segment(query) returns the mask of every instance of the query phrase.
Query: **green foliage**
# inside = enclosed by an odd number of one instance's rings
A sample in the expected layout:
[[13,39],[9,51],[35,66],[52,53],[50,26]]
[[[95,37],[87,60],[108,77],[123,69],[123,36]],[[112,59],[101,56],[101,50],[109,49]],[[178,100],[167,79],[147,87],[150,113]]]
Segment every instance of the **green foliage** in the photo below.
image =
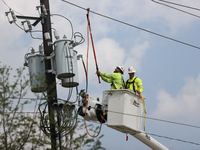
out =
[[37,148],[45,145],[45,144],[49,145],[49,140],[46,139],[44,134],[39,131],[37,119],[38,117],[36,112],[29,114],[23,112],[25,105],[35,103],[35,109],[37,106],[37,101],[29,99],[24,99],[24,97],[30,89],[29,82],[28,78],[26,80],[27,75],[23,75],[24,68],[16,69],[16,74],[12,78],[11,75],[12,68],[4,65],[5,66],[0,65],[0,118],[1,116],[0,125],[0,149],[10,150],[13,149],[18,149],[22,150],[29,147],[30,148],[38,149]]
[[[82,120],[83,121],[78,121],[78,125],[77,123],[75,130],[72,130],[68,136],[66,136],[66,141],[67,139],[68,143],[65,148],[71,150],[81,150],[85,149],[90,150],[105,150],[105,148],[101,146],[102,142],[101,144],[100,139],[105,135],[100,135],[96,137],[91,137],[86,131],[84,121]],[[92,133],[92,136],[96,136],[98,134],[99,130],[99,126],[96,127],[92,124],[88,124],[87,126],[88,132]]]
[[[39,123],[41,119],[45,120],[45,118],[41,118],[38,113],[38,102],[40,98],[32,99],[25,99],[26,94],[30,91],[29,79],[27,79],[28,75],[24,75],[23,72],[25,68],[16,69],[16,75],[11,76],[12,72],[12,68],[7,66],[2,66],[0,62],[0,125],[0,149],[9,150],[13,150],[18,149],[22,150],[27,149],[37,150],[38,149],[44,149],[48,150],[51,146],[50,135],[44,134],[40,127]],[[104,136],[100,135],[96,138],[90,137],[86,131],[84,123],[79,121],[72,129],[69,124],[69,128],[63,128],[59,126],[55,125],[58,131],[62,131],[66,130],[70,131],[67,135],[62,137],[62,146],[61,146],[63,150],[80,150],[84,149],[91,150],[106,150],[101,145],[100,139]],[[65,104],[62,111],[67,112],[63,119],[68,123],[73,117],[72,111],[68,111],[69,107]],[[95,127],[90,123],[87,127],[90,132],[96,135],[99,130],[99,127]],[[26,108],[28,104],[31,104],[31,108],[30,108],[33,113],[24,113],[24,108]],[[46,119],[46,124],[49,124],[49,118]],[[47,99],[46,95],[42,95],[46,98]],[[75,116],[77,117],[77,113]]]

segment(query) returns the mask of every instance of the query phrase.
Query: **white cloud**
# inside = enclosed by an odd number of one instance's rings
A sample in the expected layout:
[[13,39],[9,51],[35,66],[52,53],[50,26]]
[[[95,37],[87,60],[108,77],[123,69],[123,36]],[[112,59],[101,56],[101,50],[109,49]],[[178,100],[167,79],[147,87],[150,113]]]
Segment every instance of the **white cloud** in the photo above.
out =
[[168,93],[163,89],[159,90],[157,94],[157,98],[158,102],[157,107],[153,114],[152,115],[157,117],[172,118],[178,118],[176,117],[183,118],[189,120],[195,120],[197,119],[196,115],[200,113],[199,107],[200,105],[200,95],[199,91],[200,87],[200,73],[199,75],[196,79],[192,77],[190,78],[186,78],[185,81],[185,86],[181,88],[177,95],[173,97],[173,96]]
[[[107,38],[103,38],[95,43],[95,52],[98,65],[99,69],[101,72],[112,73],[117,65],[123,65],[123,62],[125,58],[125,50],[122,48],[120,46],[117,42],[112,39]],[[95,72],[96,72],[96,67],[95,63],[93,50],[90,42],[89,55],[88,59],[89,65],[88,64],[89,70],[89,76],[91,83],[92,84],[93,84],[92,80],[96,81],[97,79]],[[87,46],[85,45],[83,45],[78,48],[77,46],[78,53],[81,54],[82,54],[86,65],[86,60]],[[85,78],[85,76],[83,72],[82,66],[79,62],[79,74],[83,74],[79,76],[80,84]],[[81,68],[80,66],[81,65]]]
[[145,41],[142,43],[139,42],[139,39],[136,39],[136,43],[135,41],[133,48],[129,51],[131,52],[126,54],[127,58],[126,57],[125,64],[126,68],[132,66],[138,71],[140,71],[141,67],[141,65],[142,59],[146,52],[149,47],[150,46],[148,41]]

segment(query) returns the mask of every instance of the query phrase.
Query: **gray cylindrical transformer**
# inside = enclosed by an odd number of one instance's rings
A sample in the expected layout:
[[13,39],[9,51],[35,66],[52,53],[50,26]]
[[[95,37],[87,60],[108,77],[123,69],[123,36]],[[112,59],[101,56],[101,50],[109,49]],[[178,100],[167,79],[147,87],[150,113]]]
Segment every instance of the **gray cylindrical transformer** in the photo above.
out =
[[79,85],[79,80],[78,71],[77,56],[77,51],[73,50],[73,65],[74,63],[73,68],[73,72],[75,75],[75,76],[68,78],[62,79],[62,86],[65,87],[75,87]]
[[28,62],[29,71],[31,87],[31,91],[34,92],[42,92],[46,91],[45,80],[45,72],[44,55],[42,54],[33,54],[31,55],[27,58]]
[[62,39],[60,40],[55,41],[55,55],[56,67],[56,71],[57,77],[58,79],[67,78],[73,77],[75,75],[73,71],[73,64],[74,66],[73,61],[74,63],[73,58],[73,49],[70,49],[70,43],[73,41],[65,39]]

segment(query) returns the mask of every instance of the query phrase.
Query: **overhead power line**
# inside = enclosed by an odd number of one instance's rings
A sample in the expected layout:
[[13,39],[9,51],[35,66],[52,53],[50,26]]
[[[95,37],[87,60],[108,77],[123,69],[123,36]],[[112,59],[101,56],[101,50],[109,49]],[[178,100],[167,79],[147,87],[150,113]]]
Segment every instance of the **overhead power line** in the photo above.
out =
[[22,15],[22,14],[18,12],[13,9],[3,0],[1,1],[10,9],[11,9],[17,13],[21,15]]
[[[196,10],[199,11],[200,11],[200,9],[198,8],[188,6],[176,3],[164,0],[157,0],[160,1],[171,4],[183,7]],[[156,0],[151,0],[154,1]]]
[[195,145],[200,145],[199,143],[197,143],[193,142],[180,139],[168,137],[169,136],[164,136],[151,133],[146,133],[150,135],[159,137],[168,139],[181,142],[187,143]]
[[[145,117],[147,119],[155,120],[158,121],[170,123],[180,125],[191,127],[195,128],[199,128],[200,130],[200,126],[197,126],[188,124],[182,123],[171,121],[166,120],[162,119],[160,119],[149,117]],[[132,116],[144,118],[144,117],[143,116],[141,116],[130,114],[122,113],[114,111],[107,110],[110,112],[114,113],[127,115]]]
[[[199,143],[194,142],[180,139],[176,138],[174,138],[167,136],[160,135],[152,133],[146,133],[145,131],[146,134],[159,137],[161,138],[165,138],[171,140],[177,141],[190,144],[195,145],[200,145]],[[101,123],[97,122],[87,121],[93,123],[99,124]],[[84,119],[78,118],[79,120],[83,120]],[[104,124],[102,125],[106,125],[108,124]]]
[[[192,125],[184,123],[183,123],[172,121],[161,119],[150,117],[146,117],[144,118],[157,121],[164,122],[174,124],[185,126],[196,128],[200,129],[200,126]],[[145,117],[143,116],[135,115],[131,114],[118,112],[116,111],[108,110],[108,112],[116,113],[117,114],[121,114],[125,115],[138,117],[143,118]],[[99,108],[93,107],[90,108],[98,109]],[[77,105],[79,104],[74,104]]]
[[[151,120],[153,120],[163,122],[174,124],[185,126],[196,128],[200,129],[200,126],[194,125],[183,123],[172,121],[161,119],[151,117],[147,117],[147,115],[145,118]],[[144,117],[145,116],[140,116],[131,114],[123,113],[115,111],[107,110],[110,112],[118,114],[122,114],[132,116],[144,118]],[[29,99],[42,100],[47,100],[42,98],[41,99],[39,98],[20,98],[23,99],[27,99],[25,100]],[[67,100],[62,99],[58,98],[57,97],[58,100],[67,101]],[[11,98],[14,99],[19,99],[17,98]],[[73,104],[78,106],[78,104],[74,104],[76,103]],[[94,108],[97,109],[99,108]]]
[[[195,48],[200,49],[200,47],[192,45],[193,44],[189,44],[185,42],[183,42],[179,40],[174,39],[160,34],[158,33],[153,32],[149,30],[143,28],[130,24],[123,21],[118,20],[108,16],[98,13],[94,11],[90,10],[90,12],[105,18],[118,22],[131,27],[136,28],[143,31],[159,36],[173,41],[189,46]],[[65,0],[62,0],[62,1],[74,6],[84,10],[87,11],[87,9],[78,5],[72,3]]]
[[[189,7],[182,5],[170,2],[161,0],[155,1],[156,0],[151,0],[154,2],[168,7],[182,12],[196,17],[200,18],[200,16],[193,14],[183,10],[179,9],[175,7],[173,7],[169,5],[159,2],[157,1],[160,1],[172,4],[177,5],[182,7],[191,8],[193,7]],[[198,9],[192,8],[196,10],[200,10],[200,9]]]
[[[158,121],[163,122],[174,124],[185,126],[189,127],[196,128],[200,129],[200,126],[194,125],[183,123],[172,121],[161,119],[150,117],[145,117],[146,119]],[[131,114],[123,113],[109,110],[107,111],[118,114],[122,114],[132,116],[143,118],[144,118],[144,116],[140,116]],[[39,100],[36,98],[22,98],[25,99],[34,99]],[[57,98],[59,99],[57,100],[61,100],[65,101],[65,100]],[[77,105],[79,104],[75,104],[73,105]],[[94,108],[97,109],[99,108]]]

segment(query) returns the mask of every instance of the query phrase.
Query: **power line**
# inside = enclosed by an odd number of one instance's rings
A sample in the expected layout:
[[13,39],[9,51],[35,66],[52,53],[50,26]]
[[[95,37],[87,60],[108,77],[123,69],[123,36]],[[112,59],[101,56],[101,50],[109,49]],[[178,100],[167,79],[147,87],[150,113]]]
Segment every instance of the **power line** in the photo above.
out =
[[22,14],[18,12],[13,9],[3,0],[1,1],[10,9],[11,9],[17,13],[21,15],[22,15]]
[[[108,16],[95,12],[91,10],[90,11],[90,12],[105,18],[121,23],[134,28],[150,33],[164,38],[180,43],[194,48],[200,49],[200,47],[192,45],[193,44],[189,44],[185,42],[183,42],[179,40],[174,39],[160,34],[158,33],[153,32],[149,30],[136,26],[122,21],[118,20]],[[72,3],[65,0],[62,0],[62,1],[74,6],[82,9],[87,11],[87,9],[78,5]]]
[[[188,124],[182,123],[171,121],[166,120],[162,119],[160,119],[149,117],[145,117],[147,119],[149,119],[163,122],[175,124],[180,125],[191,127],[196,128],[200,128],[200,126],[197,126]],[[144,118],[144,117],[142,116],[134,115],[132,114],[122,113],[114,111],[107,110],[110,112],[113,112],[114,113],[127,115],[132,116]]]
[[[192,125],[184,123],[180,123],[178,122],[172,121],[161,119],[150,117],[146,117],[144,118],[157,121],[164,122],[174,124],[185,126],[196,128],[200,129],[200,126]],[[145,117],[143,116],[135,115],[131,114],[118,112],[116,111],[108,110],[108,112],[116,113],[117,114],[121,114],[125,115],[138,117],[143,118]],[[90,108],[98,109],[99,108],[93,107]],[[79,105],[77,104],[76,104],[74,105]]]
[[[183,10],[173,7],[169,5],[167,5],[163,3],[157,2],[160,1],[168,3],[173,4],[180,6],[185,7],[186,7],[186,6],[174,3],[168,2],[169,1],[157,0],[159,1],[151,0],[154,2],[168,7],[182,12],[196,17],[200,18],[200,16],[193,14]],[[192,7],[188,7],[186,8],[190,8]],[[195,9],[194,7],[193,9]],[[198,10],[200,10],[199,8]]]
[[[145,133],[150,135],[155,136],[162,138],[166,138],[167,139],[181,142],[195,145],[200,145],[199,143],[197,143],[190,141],[180,139],[176,138],[174,138],[167,136],[160,135],[152,133],[146,133],[145,131]],[[92,123],[101,124],[99,122],[95,122],[87,121]],[[77,118],[80,120],[84,120],[85,119]],[[104,124],[102,125],[106,125],[108,124]]]
[[51,16],[59,16],[67,20],[70,24],[72,32],[71,39],[72,41],[74,33],[74,32],[72,23],[69,19],[62,15],[58,14],[51,14]]
[[145,133],[147,134],[159,137],[168,139],[181,142],[187,143],[195,145],[200,145],[199,143],[197,143],[193,142],[180,139],[168,137],[169,136],[163,136],[151,133]]
[[[196,8],[184,5],[176,3],[163,0],[157,0],[160,1],[165,2],[171,4],[172,4],[183,7],[196,10],[199,11],[200,11],[200,9],[198,8]],[[154,1],[156,0],[151,0]]]
[[[161,119],[151,117],[147,117],[147,115],[145,118],[151,120],[153,120],[163,122],[174,124],[185,126],[196,128],[200,129],[200,126],[193,125],[189,124],[183,123],[172,121]],[[108,111],[113,113],[126,115],[138,117],[143,118],[145,117],[144,116],[140,116],[131,114],[123,113],[115,111],[108,110]],[[32,100],[33,99],[38,100],[42,100],[44,99],[30,98],[22,98],[25,99],[31,99]],[[90,108],[98,109],[99,108],[93,107]],[[58,100],[62,100],[65,101],[65,100],[57,98]],[[15,99],[19,99],[17,98],[12,98]],[[73,104],[76,105],[78,106],[78,104]],[[45,98],[44,100],[46,100]]]
[[29,97],[25,98],[20,98],[14,97],[10,97],[10,99],[17,99],[30,100],[48,100],[44,98],[27,98]]

